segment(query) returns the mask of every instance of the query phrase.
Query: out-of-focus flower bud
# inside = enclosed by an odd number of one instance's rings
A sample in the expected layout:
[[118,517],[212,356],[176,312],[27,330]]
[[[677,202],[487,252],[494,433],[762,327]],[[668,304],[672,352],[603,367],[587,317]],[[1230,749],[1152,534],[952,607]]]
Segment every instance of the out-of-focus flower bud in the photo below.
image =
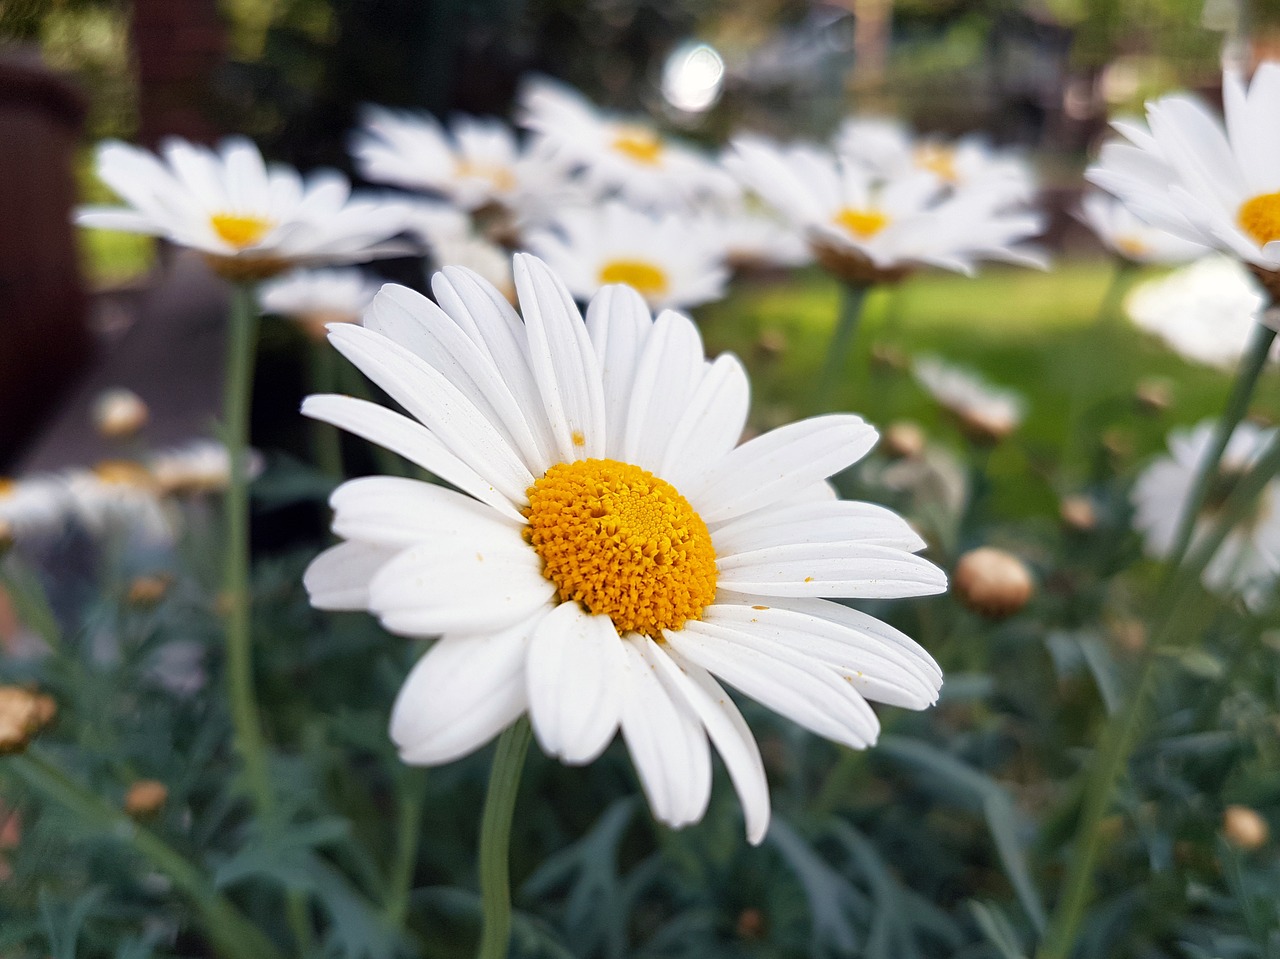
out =
[[1096,510],[1091,499],[1081,495],[1068,495],[1061,500],[1059,512],[1060,518],[1064,526],[1069,530],[1079,533],[1087,533],[1093,531],[1097,525],[1097,515]]
[[134,578],[129,585],[126,598],[129,605],[137,607],[153,607],[164,597],[172,583],[172,578],[164,574],[153,574],[151,575],[141,575]]
[[125,812],[132,817],[140,818],[154,815],[160,811],[167,801],[169,792],[166,785],[156,780],[144,779],[131,784],[125,796],[124,805]]
[[894,459],[915,459],[923,454],[926,444],[926,436],[922,428],[915,422],[903,420],[892,423],[886,429],[883,437],[882,448],[886,455]]
[[778,357],[786,351],[788,344],[787,336],[784,331],[774,328],[761,331],[756,342],[756,348],[761,354],[771,357]]
[[1134,395],[1134,401],[1141,411],[1152,414],[1159,414],[1168,410],[1173,402],[1173,386],[1166,378],[1145,378],[1137,384]]
[[25,749],[38,733],[52,722],[57,712],[56,704],[52,697],[17,686],[0,686],[0,755],[18,753]]
[[1222,829],[1223,836],[1232,846],[1243,851],[1254,851],[1266,844],[1269,839],[1269,827],[1267,821],[1254,809],[1241,805],[1230,805],[1224,810]]
[[952,579],[954,592],[966,607],[982,616],[992,619],[1003,619],[1016,613],[1024,607],[1033,594],[1034,582],[1029,569],[1019,558],[1003,550],[992,547],[982,547],[964,554],[957,564]]
[[95,428],[101,435],[110,439],[124,439],[136,435],[146,424],[149,418],[149,410],[144,401],[133,391],[121,388],[107,390],[100,394],[95,401],[92,408],[92,417]]

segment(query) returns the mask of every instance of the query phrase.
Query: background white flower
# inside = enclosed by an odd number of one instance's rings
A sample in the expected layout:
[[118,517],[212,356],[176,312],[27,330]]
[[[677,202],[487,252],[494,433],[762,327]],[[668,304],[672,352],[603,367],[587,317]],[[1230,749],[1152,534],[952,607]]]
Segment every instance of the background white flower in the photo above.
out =
[[1189,240],[1148,224],[1139,218],[1119,200],[1094,190],[1086,195],[1081,206],[1081,218],[1109,250],[1127,260],[1138,263],[1180,263],[1205,255],[1209,250],[1205,245]]
[[696,326],[670,310],[654,318],[629,287],[606,286],[593,297],[584,323],[567,289],[541,261],[522,253],[513,267],[524,322],[497,291],[468,271],[448,268],[432,284],[439,306],[403,288],[384,287],[360,326],[334,326],[333,344],[413,417],[345,396],[311,396],[303,412],[393,449],[457,489],[393,477],[357,478],[334,491],[334,529],[344,541],[315,559],[304,578],[314,606],[330,609],[368,609],[393,633],[441,637],[412,671],[393,710],[391,733],[406,762],[438,764],[471,752],[527,711],[542,749],[568,763],[588,763],[621,731],[655,815],[675,828],[701,818],[711,795],[710,741],[720,753],[741,799],[751,842],[762,840],[770,817],[768,791],[759,751],[739,712],[712,674],[821,735],[860,749],[875,741],[879,726],[867,698],[918,709],[934,702],[942,676],[930,656],[899,631],[829,598],[916,596],[945,590],[943,572],[915,555],[925,544],[900,517],[876,505],[837,501],[824,479],[861,457],[875,443],[876,433],[857,416],[831,415],[791,424],[737,446],[749,407],[746,374],[732,355],[707,363]]
[[993,386],[972,371],[949,364],[932,355],[915,359],[911,368],[916,379],[938,403],[959,419],[962,426],[989,439],[999,439],[1016,428],[1025,416],[1025,400],[1015,392]]
[[371,302],[382,282],[357,268],[335,268],[320,270],[299,270],[264,283],[259,290],[259,303],[264,312],[310,322],[354,322]]

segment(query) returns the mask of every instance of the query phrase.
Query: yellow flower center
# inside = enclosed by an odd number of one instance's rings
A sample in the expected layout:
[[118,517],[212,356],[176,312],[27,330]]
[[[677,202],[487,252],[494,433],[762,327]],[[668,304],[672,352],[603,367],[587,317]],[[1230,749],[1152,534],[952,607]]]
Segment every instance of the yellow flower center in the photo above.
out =
[[618,130],[612,144],[614,149],[640,164],[655,166],[660,162],[663,150],[663,143],[656,133],[644,127],[623,127]]
[[955,165],[955,153],[953,149],[944,145],[927,143],[919,146],[915,152],[915,161],[917,166],[934,174],[947,183],[954,184],[959,181],[959,175]]
[[481,179],[489,182],[494,190],[501,192],[510,192],[516,187],[515,177],[509,168],[500,165],[479,163],[466,160],[458,160],[455,169],[455,176],[460,179],[469,178]]
[[1150,246],[1139,237],[1131,235],[1122,235],[1117,237],[1114,242],[1115,247],[1122,255],[1131,259],[1137,259],[1147,256],[1150,252]]
[[250,215],[226,214],[213,214],[210,218],[210,223],[215,233],[228,244],[239,250],[255,245],[273,228],[274,223],[266,218]]
[[662,630],[680,630],[688,620],[697,620],[715,597],[717,576],[715,552],[708,528],[686,499],[673,486],[637,466],[606,459],[589,459],[553,466],[529,488],[525,537],[544,562],[544,575],[556,586],[562,602],[577,601],[593,614],[609,615],[620,632],[634,631],[659,639]]
[[643,296],[648,297],[663,295],[669,290],[669,282],[666,272],[658,266],[648,261],[629,259],[620,259],[607,262],[599,271],[599,284],[623,283],[630,286]]
[[889,222],[888,215],[876,210],[867,210],[845,207],[840,210],[833,218],[834,222],[856,237],[862,239],[869,239],[873,237],[886,227]]
[[92,471],[95,477],[104,484],[142,488],[149,488],[154,480],[151,474],[143,465],[136,462],[124,460],[106,460],[95,465]]
[[1280,240],[1280,192],[1257,195],[1245,201],[1238,210],[1237,219],[1242,230],[1261,246],[1275,240]]
[[5,498],[11,496],[15,492],[17,484],[14,480],[6,477],[0,476],[0,498]]

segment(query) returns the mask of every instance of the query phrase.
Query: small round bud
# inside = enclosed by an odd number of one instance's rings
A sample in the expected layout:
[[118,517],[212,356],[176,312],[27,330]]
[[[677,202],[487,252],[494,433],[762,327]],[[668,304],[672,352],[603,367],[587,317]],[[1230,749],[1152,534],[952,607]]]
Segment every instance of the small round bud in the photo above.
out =
[[1222,829],[1223,837],[1234,847],[1246,852],[1258,850],[1269,841],[1269,827],[1267,821],[1254,809],[1241,805],[1230,805],[1224,810]]
[[132,606],[146,608],[155,606],[162,600],[172,583],[172,578],[166,574],[139,575],[130,582],[126,597],[127,603]]
[[124,802],[124,811],[133,818],[140,818],[154,815],[162,809],[167,801],[169,792],[166,785],[156,780],[147,779],[134,782],[127,791]]
[[1102,437],[1102,445],[1105,452],[1112,458],[1116,460],[1125,460],[1133,454],[1133,440],[1132,435],[1125,431],[1117,428],[1106,430]]
[[0,686],[0,756],[23,751],[41,730],[51,723],[56,716],[56,703],[51,697],[17,686]]
[[126,439],[135,435],[145,426],[149,418],[149,411],[145,402],[133,391],[121,387],[102,392],[93,403],[92,418],[95,427],[102,436],[111,439]]
[[1062,523],[1070,531],[1080,533],[1087,533],[1093,531],[1097,525],[1097,515],[1096,510],[1091,499],[1081,495],[1070,495],[1063,498],[1060,503],[1059,515]]
[[974,408],[958,409],[953,412],[957,426],[970,441],[979,446],[995,446],[1011,434],[1018,425],[1018,420],[1007,415],[1003,409]]
[[787,336],[784,331],[774,328],[761,330],[756,342],[756,346],[759,352],[770,357],[780,356],[786,351],[788,344]]
[[751,906],[742,910],[736,924],[736,931],[739,939],[751,941],[761,939],[766,931],[766,925],[763,913],[758,909]]
[[922,428],[915,422],[903,420],[894,422],[887,427],[883,436],[882,447],[886,455],[894,459],[917,459],[923,454],[926,444],[926,436]]
[[1151,414],[1159,414],[1165,412],[1173,405],[1173,386],[1166,378],[1145,378],[1137,384],[1134,395],[1134,402],[1141,411]]
[[910,366],[910,362],[907,356],[901,350],[894,346],[886,344],[876,344],[871,347],[870,357],[873,364],[882,369],[893,372],[906,372]]
[[1148,635],[1146,626],[1141,620],[1131,617],[1125,617],[1111,621],[1108,625],[1108,632],[1111,639],[1118,648],[1129,654],[1134,655],[1141,653],[1147,647]]
[[1016,613],[1026,605],[1034,590],[1034,581],[1026,565],[1017,557],[1003,550],[991,547],[982,547],[964,554],[957,563],[953,576],[953,587],[961,603],[974,612],[991,619],[1003,619]]

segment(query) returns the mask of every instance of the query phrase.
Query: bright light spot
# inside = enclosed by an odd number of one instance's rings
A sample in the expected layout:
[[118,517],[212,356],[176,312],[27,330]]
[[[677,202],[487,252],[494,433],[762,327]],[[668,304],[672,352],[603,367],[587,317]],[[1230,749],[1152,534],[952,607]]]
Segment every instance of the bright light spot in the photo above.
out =
[[665,98],[674,108],[690,113],[701,113],[711,108],[719,98],[723,87],[725,68],[723,59],[714,48],[704,43],[686,42],[675,49],[668,57],[663,68],[662,91]]

